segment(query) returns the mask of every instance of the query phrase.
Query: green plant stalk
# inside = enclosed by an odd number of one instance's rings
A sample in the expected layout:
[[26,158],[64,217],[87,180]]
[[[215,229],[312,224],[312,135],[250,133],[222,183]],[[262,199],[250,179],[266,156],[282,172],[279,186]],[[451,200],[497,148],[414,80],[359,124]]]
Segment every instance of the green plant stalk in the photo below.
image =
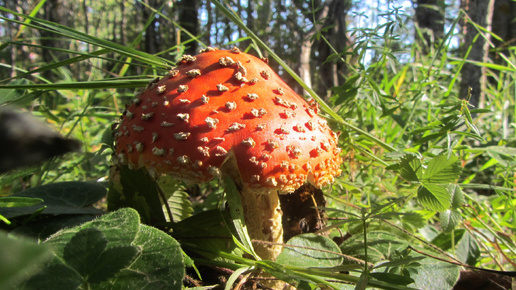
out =
[[364,262],[365,260],[364,266],[364,270],[365,275],[369,276],[368,257],[368,250],[367,231],[367,224],[366,220],[367,216],[365,213],[365,209],[362,209],[362,222],[363,226],[364,244]]
[[[352,283],[357,283],[360,278],[352,275],[330,272],[326,270],[321,270],[314,268],[306,268],[294,266],[282,265],[284,267],[294,272],[298,275],[313,281],[327,284],[328,282],[317,277],[330,278]],[[235,264],[221,261],[202,259],[204,258],[195,259],[198,264],[224,267],[229,269],[236,270],[242,267],[242,265],[255,267],[257,266],[254,260],[241,257],[223,252],[215,253],[222,257],[236,262],[243,265]],[[397,285],[393,286],[385,282],[373,280],[368,282],[371,286],[386,289],[406,289],[408,290],[413,288],[406,287]],[[195,250],[206,252],[213,253],[204,249],[198,248]]]

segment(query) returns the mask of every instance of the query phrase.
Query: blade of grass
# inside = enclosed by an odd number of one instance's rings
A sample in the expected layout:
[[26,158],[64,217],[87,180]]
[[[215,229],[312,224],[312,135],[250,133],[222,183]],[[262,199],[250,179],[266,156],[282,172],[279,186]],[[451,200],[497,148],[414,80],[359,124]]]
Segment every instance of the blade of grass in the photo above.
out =
[[60,83],[38,84],[10,85],[2,85],[2,89],[29,89],[52,90],[71,90],[90,89],[123,88],[136,88],[145,87],[153,78],[149,78],[132,80],[125,78],[123,79],[111,79],[104,81],[92,81],[80,82]]

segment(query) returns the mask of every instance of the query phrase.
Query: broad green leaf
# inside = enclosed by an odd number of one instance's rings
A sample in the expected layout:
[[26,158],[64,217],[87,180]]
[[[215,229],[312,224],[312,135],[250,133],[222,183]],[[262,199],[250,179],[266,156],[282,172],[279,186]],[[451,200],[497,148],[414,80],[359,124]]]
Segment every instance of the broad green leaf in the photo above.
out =
[[[22,290],[23,289],[32,290],[30,289],[39,290],[64,289],[77,289],[82,283],[82,278],[76,271],[62,263],[52,262],[46,266],[42,268],[41,272],[36,275],[31,277],[23,286]],[[56,261],[55,257],[52,261]]]
[[66,264],[75,270],[81,275],[83,283],[86,281],[93,284],[97,284],[108,279],[128,266],[134,259],[139,249],[131,245],[112,247],[106,250],[107,240],[102,232],[96,228],[85,228],[75,234],[65,247],[63,259],[65,260]]
[[107,248],[126,245],[134,241],[140,229],[140,219],[138,213],[133,209],[129,208],[125,208],[104,215],[99,218],[83,224],[76,227],[64,229],[51,236],[45,243],[51,245],[58,256],[64,256],[64,249],[68,243],[76,233],[83,229],[90,228],[95,228],[101,231],[104,235],[108,242],[106,249]]
[[[191,216],[193,212],[192,202],[191,204],[190,198],[184,187],[178,179],[172,176],[161,176],[157,181],[160,188],[164,194],[166,199],[167,199],[169,208],[172,214],[174,222],[178,222],[182,220]],[[164,211],[166,208],[164,205]]]
[[225,252],[240,256],[242,255],[242,251],[232,242],[232,236],[230,231],[225,224],[231,225],[229,214],[228,212],[222,212],[218,210],[210,210],[199,213],[172,225],[173,232],[172,236],[182,243],[184,248],[197,253],[209,259],[220,259],[217,254],[219,252]]
[[[410,244],[410,240],[408,236],[402,232],[391,227],[378,229],[374,228],[368,229],[367,237],[368,243],[368,249],[367,258],[370,263],[376,263],[380,261],[393,260],[399,259],[395,256],[396,251],[401,251],[406,248]],[[340,246],[341,252],[359,259],[365,259],[364,242],[364,238],[363,234],[356,234],[342,243]]]
[[343,260],[339,247],[331,240],[323,236],[312,234],[303,234],[294,237],[287,242],[277,259],[277,263],[290,266],[309,267],[333,267],[341,264]]
[[118,246],[105,250],[93,266],[88,275],[88,281],[93,284],[96,284],[107,280],[119,272],[123,269],[127,268],[138,256],[139,252],[139,248],[130,244],[125,246]]
[[443,232],[450,232],[454,230],[460,223],[462,219],[461,217],[461,213],[455,210],[451,210],[449,209],[440,213],[440,216],[439,216],[441,228]]
[[426,184],[432,183],[435,184],[443,184],[454,183],[458,178],[460,176],[461,170],[460,162],[456,156],[453,156],[448,159],[446,155],[442,154],[435,157],[429,162],[425,171],[422,178],[423,183]]
[[451,194],[449,191],[447,186],[445,186],[434,184],[427,184],[418,188],[418,192],[417,194],[419,202],[424,206],[431,210],[436,211],[443,211],[449,208],[451,204]]
[[175,223],[191,216],[193,212],[193,208],[188,193],[182,190],[176,190],[171,196],[168,200],[168,203],[171,210],[173,217]]
[[21,235],[35,239],[42,242],[43,241],[56,232],[65,228],[71,228],[92,220],[98,216],[96,215],[85,215],[83,214],[79,215],[67,215],[49,216],[44,219],[38,219],[17,227],[9,233]]
[[118,273],[113,283],[106,282],[102,283],[99,288],[124,289],[182,289],[182,283],[185,272],[185,268],[182,251],[178,242],[169,235],[155,228],[144,225],[140,225],[140,229],[137,236],[132,245],[141,249],[141,253],[137,259],[127,268]]
[[[95,264],[106,248],[108,242],[103,233],[96,228],[85,228],[75,234],[66,245],[64,249],[63,258],[69,266],[76,270],[81,275],[84,277],[88,276],[94,268]],[[87,255],[83,254],[87,252]]]
[[[53,246],[56,257],[45,268],[41,274],[29,280],[25,287],[31,289],[74,289],[79,285],[101,289],[181,289],[184,272],[183,254],[179,245],[172,237],[157,229],[141,224],[137,212],[129,208],[125,208],[105,215],[95,220],[73,228],[62,230],[51,237],[44,243]],[[62,287],[57,283],[63,279]]]
[[415,256],[417,257],[412,257],[404,258],[387,262],[383,263],[381,262],[379,265],[375,266],[375,269],[385,268],[386,267],[403,266],[413,262],[417,262],[421,260],[427,258],[424,256]]
[[46,206],[42,213],[50,215],[69,214],[99,214],[103,212],[90,206],[106,195],[106,188],[98,184],[86,182],[64,182],[60,183],[53,183],[32,188],[11,196],[16,197],[22,197],[39,198],[45,201],[36,205],[17,208],[0,208],[0,213],[8,218],[12,218],[25,215],[29,215],[41,208]]
[[455,255],[457,259],[466,264],[473,266],[475,266],[481,254],[479,245],[474,237],[470,233],[466,231],[460,239],[456,247],[455,251]]
[[459,277],[459,267],[455,265],[437,260],[428,258],[420,261],[420,265],[416,268],[417,272],[410,274],[410,278],[414,279],[414,283],[408,285],[409,287],[413,287],[419,289],[434,289],[445,290],[452,289]]
[[19,289],[18,284],[24,280],[37,273],[41,270],[43,264],[52,257],[52,253],[48,247],[44,245],[39,245],[34,242],[24,238],[18,237],[8,237],[6,232],[0,231],[0,262],[0,289]]

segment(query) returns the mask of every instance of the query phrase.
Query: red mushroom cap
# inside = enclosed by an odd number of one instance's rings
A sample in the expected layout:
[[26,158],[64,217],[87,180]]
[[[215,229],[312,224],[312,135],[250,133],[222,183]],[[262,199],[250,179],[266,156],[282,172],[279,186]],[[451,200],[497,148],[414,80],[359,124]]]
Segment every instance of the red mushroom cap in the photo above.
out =
[[118,127],[116,146],[116,156],[119,162],[138,168],[143,167],[157,174],[169,174],[194,182],[206,182],[219,175],[219,170],[229,152],[233,151],[242,180],[247,186],[275,188],[283,192],[292,192],[307,180],[319,188],[331,182],[341,173],[340,165],[342,161],[337,143],[337,135],[330,129],[325,120],[317,115],[316,103],[309,104],[292,90],[263,60],[234,49],[230,51],[209,49],[196,56],[183,56],[176,69],[171,70],[167,76],[150,84],[127,108]]

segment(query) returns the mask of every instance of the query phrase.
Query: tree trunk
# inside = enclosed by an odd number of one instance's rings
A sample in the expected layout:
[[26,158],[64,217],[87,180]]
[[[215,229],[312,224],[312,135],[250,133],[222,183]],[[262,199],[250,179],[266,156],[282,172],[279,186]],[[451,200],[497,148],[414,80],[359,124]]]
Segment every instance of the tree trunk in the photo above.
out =
[[[44,6],[44,19],[50,21],[66,26],[71,26],[71,22],[74,18],[69,15],[73,15],[73,11],[71,11],[70,7],[67,7],[67,0],[48,0]],[[53,33],[41,30],[41,45],[53,48],[68,48],[69,44],[67,41],[63,41],[61,37],[59,37]],[[58,60],[62,60],[67,57],[67,55],[50,49],[43,49],[42,54],[43,60],[47,63],[52,63]]]
[[[183,0],[178,3],[179,13],[179,24],[190,33],[195,36],[198,36],[199,25],[198,14],[198,0]],[[198,51],[197,45],[197,41],[191,41],[185,49],[185,53],[188,54],[195,55]],[[180,37],[182,42],[190,39],[191,37],[186,34],[187,33],[182,32]]]
[[[348,41],[346,26],[346,14],[351,2],[347,0],[332,0],[319,3],[315,6],[318,8],[314,25],[311,30],[301,35],[302,41],[299,50],[299,64],[297,69],[302,80],[311,88],[314,83],[314,89],[323,99],[327,100],[328,92],[331,87],[338,86],[341,81],[341,77],[344,73],[344,64],[340,62],[326,62],[329,56],[335,52],[326,42],[321,40],[314,43],[313,36],[319,32],[324,36],[335,50],[339,53],[346,48]],[[294,4],[309,17],[313,14],[303,10],[303,3],[295,0]],[[312,52],[313,45],[317,47],[318,56],[315,56]],[[324,27],[332,27],[326,31],[320,32]],[[316,64],[311,66],[311,62]],[[316,71],[312,71],[315,67]],[[315,20],[310,18],[310,21]]]
[[[444,2],[437,0],[417,0],[417,6],[415,12],[415,18],[416,35],[418,35],[417,39],[421,46],[423,54],[426,55],[432,51],[434,44],[438,43],[444,38]],[[441,3],[442,6],[438,5]]]
[[[471,91],[470,100],[470,104],[475,107],[479,107],[483,102],[485,93],[486,79],[485,67],[478,66],[470,63],[465,63],[462,69],[461,74],[462,79],[460,85],[460,90],[459,94],[460,98],[466,98]],[[485,38],[489,39],[489,34],[479,35],[479,31],[471,24],[465,19],[461,25],[464,38],[461,48],[464,56],[471,46],[471,49],[467,58],[468,60],[480,62],[486,62],[488,55],[488,43]],[[467,14],[467,18],[490,31],[493,9],[494,0],[461,0],[461,7]]]
[[[158,29],[157,24],[158,20],[154,18],[151,24],[146,28],[144,41],[145,47],[145,52],[149,53],[154,54],[159,52],[159,42],[160,44],[159,35],[157,32]],[[146,7],[143,7],[142,11],[143,17],[143,21],[146,22],[154,13]],[[160,7],[156,4],[156,0],[143,0],[149,6],[155,8]]]
[[323,27],[330,27],[332,28],[322,32],[322,34],[328,41],[332,47],[329,46],[326,42],[321,39],[318,43],[318,49],[319,55],[316,61],[316,65],[318,68],[318,80],[316,88],[319,95],[327,101],[330,95],[329,90],[333,87],[339,86],[344,81],[343,76],[345,73],[346,64],[336,59],[333,61],[328,61],[329,57],[336,52],[340,53],[345,50],[348,44],[347,28],[345,18],[352,2],[348,0],[333,0],[329,2],[328,18],[319,17],[319,19],[324,19],[325,21]]
[[490,56],[493,61],[500,64],[505,61],[500,57],[499,53],[502,53],[507,56],[508,52],[507,48],[515,45],[516,39],[516,22],[512,21],[516,18],[516,2],[509,0],[495,0],[493,12],[492,28],[492,32],[501,38],[503,40],[492,39],[493,44],[495,45],[496,49]]

